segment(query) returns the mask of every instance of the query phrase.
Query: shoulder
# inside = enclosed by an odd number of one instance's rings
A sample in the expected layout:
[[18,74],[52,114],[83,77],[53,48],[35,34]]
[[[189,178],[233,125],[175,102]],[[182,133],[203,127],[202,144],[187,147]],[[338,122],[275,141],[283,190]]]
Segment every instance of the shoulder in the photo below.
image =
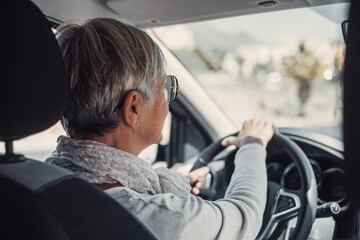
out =
[[181,210],[187,202],[195,201],[195,196],[190,194],[182,196],[177,196],[172,193],[165,193],[152,195],[150,194],[145,194],[139,193],[129,188],[125,187],[117,187],[115,188],[109,189],[105,191],[108,194],[113,198],[121,203],[133,208],[139,205],[143,204],[150,205],[154,205],[155,208],[164,209],[173,212],[179,212],[183,214],[185,213]]
[[107,193],[134,214],[158,235],[162,239],[178,239],[182,231],[182,227],[185,221],[185,214],[179,205],[180,199],[173,194],[170,193],[153,195],[145,194],[141,194],[131,189],[124,187],[117,187],[104,191]]

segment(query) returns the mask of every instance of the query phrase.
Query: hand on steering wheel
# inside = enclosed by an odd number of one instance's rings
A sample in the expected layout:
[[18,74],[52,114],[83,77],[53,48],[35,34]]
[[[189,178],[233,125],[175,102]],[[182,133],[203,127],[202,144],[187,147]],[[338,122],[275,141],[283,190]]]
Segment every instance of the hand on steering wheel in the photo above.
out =
[[[291,234],[289,239],[306,239],[311,229],[315,216],[317,204],[317,189],[316,182],[313,170],[308,159],[299,146],[295,144],[292,140],[280,133],[275,133],[271,141],[288,155],[294,163],[299,173],[301,184],[301,188],[295,191],[284,189],[279,185],[269,180],[268,185],[267,202],[264,214],[262,227],[256,240],[267,240],[273,238],[273,231],[279,224],[292,218],[297,217],[297,223],[295,228]],[[191,171],[207,165],[213,158],[227,146],[233,144],[241,147],[243,140],[250,136],[255,137],[248,134],[249,130],[261,123],[256,120],[249,120],[244,127],[245,133],[235,133],[228,137],[219,140],[211,144],[201,152]],[[270,130],[270,134],[264,134],[265,137],[260,138],[264,146],[267,146],[272,134]],[[268,131],[269,126],[265,124],[261,131]],[[259,138],[262,133],[254,136]]]
[[[243,131],[239,132],[238,136],[230,136],[226,138],[222,141],[222,146],[226,147],[231,145],[235,145],[238,148],[247,143],[247,139],[252,138],[253,141],[262,144],[265,149],[268,143],[272,137],[275,130],[274,125],[270,122],[258,119],[251,119],[253,120],[248,120],[244,122],[243,127]],[[260,141],[256,141],[257,138]]]

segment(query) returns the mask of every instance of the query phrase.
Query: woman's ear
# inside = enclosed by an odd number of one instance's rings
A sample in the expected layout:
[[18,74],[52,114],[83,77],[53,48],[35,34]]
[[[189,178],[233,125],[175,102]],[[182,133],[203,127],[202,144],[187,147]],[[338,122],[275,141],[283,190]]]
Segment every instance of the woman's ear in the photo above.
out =
[[138,128],[139,126],[140,120],[144,111],[145,105],[145,103],[143,97],[136,91],[130,91],[125,97],[122,109],[124,117],[124,120],[126,124],[127,125],[134,130]]

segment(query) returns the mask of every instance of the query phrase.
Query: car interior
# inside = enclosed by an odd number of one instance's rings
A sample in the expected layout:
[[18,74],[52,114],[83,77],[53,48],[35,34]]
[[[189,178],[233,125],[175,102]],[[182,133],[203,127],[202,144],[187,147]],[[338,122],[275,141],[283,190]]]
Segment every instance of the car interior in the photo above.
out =
[[193,75],[178,59],[173,50],[167,48],[165,40],[157,38],[156,28],[166,26],[232,17],[343,3],[350,3],[350,17],[341,25],[346,45],[345,66],[342,81],[343,87],[342,138],[336,138],[310,129],[280,126],[267,148],[267,161],[268,187],[266,207],[263,218],[263,223],[257,239],[360,239],[360,201],[357,184],[360,180],[358,154],[359,115],[356,106],[360,101],[358,91],[360,87],[357,78],[357,66],[360,54],[358,29],[360,25],[359,13],[360,7],[358,1],[334,0],[298,0],[260,1],[254,0],[230,1],[170,1],[148,0],[123,1],[117,0],[102,1],[90,0],[68,1],[64,0],[17,0],[4,3],[1,18],[5,22],[1,40],[2,78],[0,85],[1,98],[0,139],[5,148],[0,154],[1,227],[0,232],[1,239],[158,239],[155,233],[131,213],[97,187],[75,176],[69,171],[44,163],[42,159],[30,157],[16,150],[17,143],[22,139],[44,131],[58,122],[66,107],[68,82],[61,56],[52,28],[70,19],[82,21],[96,17],[112,17],[148,31],[161,47],[168,62],[168,69],[179,77],[180,93],[178,100],[169,106],[171,116],[167,144],[158,144],[153,165],[164,165],[175,169],[188,164],[192,170],[207,165],[212,172],[206,176],[199,197],[213,201],[223,198],[234,168],[233,159],[238,149],[221,147],[221,142],[224,137],[237,134],[237,127],[231,126],[222,111],[208,103],[213,101],[204,92],[198,83],[191,84],[184,79],[194,79]]

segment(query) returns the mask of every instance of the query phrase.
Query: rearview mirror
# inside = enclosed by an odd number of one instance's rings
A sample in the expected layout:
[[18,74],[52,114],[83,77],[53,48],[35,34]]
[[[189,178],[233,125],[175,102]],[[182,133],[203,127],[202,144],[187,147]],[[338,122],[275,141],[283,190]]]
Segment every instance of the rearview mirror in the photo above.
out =
[[343,21],[341,25],[342,31],[343,36],[345,44],[347,44],[348,28],[348,20],[344,20],[346,21]]

